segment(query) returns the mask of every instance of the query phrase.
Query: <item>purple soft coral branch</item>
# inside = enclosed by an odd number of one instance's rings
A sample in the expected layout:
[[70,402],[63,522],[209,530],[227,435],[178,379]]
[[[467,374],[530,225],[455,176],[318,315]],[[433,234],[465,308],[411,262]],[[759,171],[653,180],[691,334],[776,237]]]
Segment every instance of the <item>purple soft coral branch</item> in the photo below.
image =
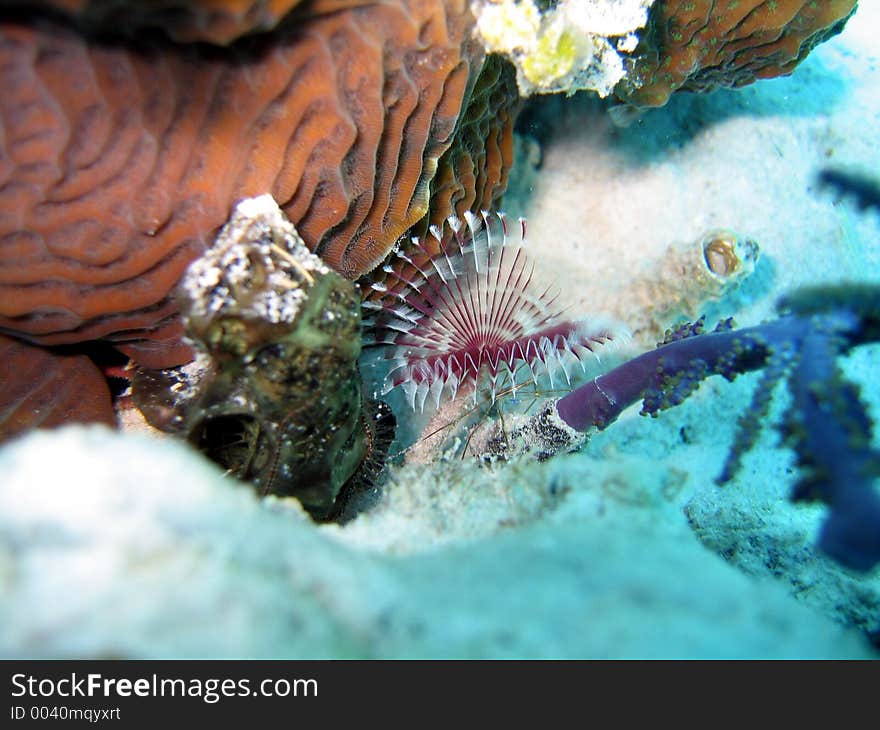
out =
[[843,565],[859,571],[870,571],[880,559],[880,495],[872,486],[880,464],[877,452],[871,449],[870,418],[858,405],[858,388],[843,380],[835,361],[836,350],[825,332],[813,332],[804,337],[801,354],[790,382],[797,422],[788,427],[798,431],[795,448],[800,466],[808,469],[806,477],[795,486],[794,499],[819,498],[831,508],[822,526],[818,542],[822,550]]
[[703,372],[693,384],[710,374],[720,374],[730,379],[736,374],[763,367],[770,352],[770,344],[782,340],[798,340],[809,327],[806,318],[791,315],[769,323],[735,331],[714,332],[692,336],[662,345],[637,357],[598,377],[557,401],[557,413],[568,425],[579,431],[585,431],[592,427],[604,429],[620,416],[621,412],[650,392],[659,392],[666,377],[672,373],[685,373],[693,368],[695,363],[701,363]]
[[859,313],[840,308],[809,314],[790,314],[768,323],[737,331],[717,331],[700,335],[698,327],[684,327],[673,333],[674,340],[621,365],[560,399],[556,405],[558,414],[570,427],[584,432],[591,427],[606,428],[626,408],[644,397],[643,414],[652,414],[681,402],[709,375],[718,374],[730,379],[745,371],[766,368],[762,391],[740,423],[740,430],[720,480],[732,478],[742,454],[752,446],[754,434],[766,414],[762,408],[774,383],[787,374],[794,405],[781,428],[797,454],[802,475],[794,490],[792,499],[819,499],[830,507],[818,541],[821,549],[845,567],[867,572],[880,562],[880,495],[874,487],[874,478],[880,474],[880,454],[871,447],[871,420],[859,397],[858,388],[845,380],[836,364],[836,358],[852,346],[880,339],[876,318],[877,301],[871,300],[872,310]]

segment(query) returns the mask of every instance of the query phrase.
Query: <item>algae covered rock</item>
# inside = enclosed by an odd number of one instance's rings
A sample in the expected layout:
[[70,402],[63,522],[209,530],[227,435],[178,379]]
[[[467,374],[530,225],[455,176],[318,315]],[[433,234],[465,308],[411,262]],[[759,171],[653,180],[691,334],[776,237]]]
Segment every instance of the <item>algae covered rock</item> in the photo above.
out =
[[746,0],[723,3],[704,0],[683,3],[658,0],[651,15],[651,20],[635,51],[635,63],[616,91],[617,96],[635,107],[662,107],[676,90],[707,91],[717,88],[741,87],[756,81],[790,74],[816,46],[840,32],[857,7],[857,0]]

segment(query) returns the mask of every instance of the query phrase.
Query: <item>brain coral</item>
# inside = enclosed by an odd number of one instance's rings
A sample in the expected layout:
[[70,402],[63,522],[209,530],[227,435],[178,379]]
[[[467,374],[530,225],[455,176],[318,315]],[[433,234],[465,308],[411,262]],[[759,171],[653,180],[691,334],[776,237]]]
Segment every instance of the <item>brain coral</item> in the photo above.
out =
[[431,184],[430,215],[424,218],[413,233],[425,233],[428,223],[439,225],[453,212],[462,217],[467,210],[476,211],[492,208],[506,190],[508,172],[513,162],[513,128],[516,115],[518,94],[514,67],[498,56],[490,55],[486,60],[477,79],[459,123],[454,142],[439,160],[437,171]]
[[43,19],[0,25],[0,122],[3,131],[0,163],[0,327],[45,345],[109,337],[148,366],[166,366],[183,357],[169,348],[179,334],[170,293],[187,264],[205,248],[237,199],[271,191],[309,244],[341,273],[353,278],[375,266],[398,236],[427,213],[430,182],[441,154],[448,149],[471,76],[483,57],[468,39],[466,7],[414,0],[405,3],[379,4],[319,16],[222,49],[164,44],[154,39],[141,44],[88,39],[73,30]]
[[32,428],[58,426],[72,419],[114,425],[115,417],[108,388],[103,375],[87,355],[75,352],[57,352],[35,346],[0,334],[0,382],[2,389],[0,396],[0,437],[8,437]]
[[[5,5],[14,6],[41,5],[74,18],[84,27],[105,29],[120,28],[136,32],[146,29],[159,29],[174,40],[183,42],[204,41],[219,44],[226,44],[247,33],[270,30],[301,0],[36,0],[5,0]],[[365,3],[323,0],[320,5],[325,10]]]
[[[473,21],[466,0],[401,0],[369,3],[316,0],[282,20],[271,33],[252,34],[224,47],[177,43],[151,30],[123,36],[89,32],[58,14],[5,8],[0,15],[0,330],[40,345],[56,346],[105,339],[146,367],[168,367],[188,360],[173,291],[187,265],[209,245],[236,200],[269,192],[277,199],[310,247],[352,280],[377,265],[400,235],[427,215],[431,181],[439,167],[443,176],[434,199],[438,207],[489,206],[502,191],[511,156],[510,140],[516,87],[504,86],[500,97],[491,87],[502,75],[496,62],[484,65],[484,52],[471,35]],[[114,9],[122,3],[57,1],[61,9]],[[147,8],[195,7],[195,2],[143,3]],[[253,3],[258,18],[275,3]]]
[[[513,127],[518,106],[514,101],[518,96],[515,71],[513,66],[496,55],[489,55],[485,62],[460,120],[454,143],[439,160],[437,172],[432,182],[429,214],[410,229],[410,235],[422,239],[418,248],[403,244],[412,260],[419,266],[441,251],[435,238],[427,235],[430,225],[442,228],[449,215],[454,214],[461,218],[466,211],[477,212],[495,208],[506,188],[508,172],[513,162]],[[384,285],[396,290],[395,281],[416,269],[398,258],[394,263],[398,276],[387,280],[383,272],[376,270],[363,282],[362,295],[377,300],[387,297]],[[370,289],[374,283],[379,283],[378,289]]]
[[718,87],[739,87],[760,79],[789,74],[817,44],[840,31],[857,4],[857,0],[658,0],[653,7],[648,27],[635,52],[635,61],[627,77],[618,84],[615,94],[637,108],[662,106],[677,89],[703,91]]

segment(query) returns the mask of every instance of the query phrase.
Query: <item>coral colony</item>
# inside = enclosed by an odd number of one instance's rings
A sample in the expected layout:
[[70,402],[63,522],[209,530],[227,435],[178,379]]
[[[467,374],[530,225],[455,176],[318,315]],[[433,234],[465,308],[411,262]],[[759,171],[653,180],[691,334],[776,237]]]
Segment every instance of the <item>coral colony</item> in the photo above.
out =
[[[401,235],[451,215],[493,207],[503,195],[513,159],[513,128],[521,93],[590,90],[619,102],[617,117],[624,121],[643,108],[662,106],[673,93],[739,86],[791,72],[817,44],[839,32],[857,7],[857,0],[754,0],[722,4],[708,0],[562,0],[558,2],[403,0],[367,4],[356,0],[220,0],[167,3],[145,2],[97,2],[5,0],[0,18],[0,186],[0,240],[6,263],[0,287],[0,359],[9,364],[8,388],[0,388],[0,441],[42,424],[115,419],[106,380],[87,356],[94,342],[113,347],[142,369],[179,367],[192,360],[174,293],[186,267],[207,249],[237,200],[271,191],[306,243],[328,266],[352,281],[373,271]],[[31,387],[36,357],[77,397],[66,398]]]
[[[384,295],[377,301],[366,300],[365,337],[367,346],[383,346],[392,366],[383,384],[385,393],[400,385],[414,409],[422,410],[429,398],[438,406],[443,396],[454,398],[461,391],[469,391],[476,402],[480,373],[487,373],[491,398],[495,399],[501,384],[514,390],[545,375],[552,383],[559,374],[570,384],[569,368],[579,365],[600,346],[622,335],[608,326],[583,319],[569,319],[555,306],[556,296],[534,286],[532,265],[525,251],[526,222],[520,218],[511,235],[505,215],[482,212],[482,220],[467,211],[464,222],[454,216],[447,219],[448,233],[431,226],[429,241],[412,238],[412,249],[396,251],[394,262],[385,266],[386,280],[371,286]],[[439,253],[431,254],[432,247],[439,247]]]
[[743,455],[753,446],[758,432],[765,421],[774,385],[786,379],[793,398],[780,429],[786,443],[796,451],[801,474],[792,494],[792,500],[820,500],[830,508],[818,542],[824,552],[848,568],[867,572],[880,562],[880,499],[873,482],[880,473],[880,452],[871,447],[872,423],[856,386],[844,378],[836,360],[854,347],[880,340],[880,286],[853,284],[803,289],[779,301],[779,319],[740,330],[733,329],[729,319],[707,334],[702,331],[702,320],[674,329],[656,349],[641,355],[596,378],[557,401],[556,412],[567,425],[579,431],[609,426],[626,407],[643,398],[642,414],[652,415],[683,402],[708,375],[719,374],[731,381],[737,374],[758,369],[765,370],[749,407],[740,418],[738,432],[727,461],[718,480],[720,484],[734,478]]

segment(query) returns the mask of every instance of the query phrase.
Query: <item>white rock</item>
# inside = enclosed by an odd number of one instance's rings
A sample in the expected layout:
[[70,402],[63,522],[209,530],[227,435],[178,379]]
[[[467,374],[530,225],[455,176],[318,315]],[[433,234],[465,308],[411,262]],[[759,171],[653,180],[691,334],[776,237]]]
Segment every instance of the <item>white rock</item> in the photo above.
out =
[[[595,491],[570,499],[574,464],[534,465],[491,482],[492,472],[469,466],[474,493],[456,511],[450,500],[463,486],[434,469],[435,504],[445,507],[455,544],[446,547],[423,544],[418,554],[396,557],[362,545],[357,530],[393,525],[381,504],[373,517],[358,518],[350,527],[317,528],[294,503],[258,501],[247,488],[223,478],[215,468],[180,444],[114,433],[103,428],[68,427],[56,432],[38,432],[0,449],[0,653],[6,657],[163,656],[419,657],[424,656],[865,656],[860,640],[796,603],[777,586],[752,581],[703,549],[682,524],[657,525],[643,509],[618,507]],[[480,509],[518,499],[520,529],[478,518]],[[511,476],[519,474],[533,485],[524,491]],[[400,536],[408,520],[398,519]]]

